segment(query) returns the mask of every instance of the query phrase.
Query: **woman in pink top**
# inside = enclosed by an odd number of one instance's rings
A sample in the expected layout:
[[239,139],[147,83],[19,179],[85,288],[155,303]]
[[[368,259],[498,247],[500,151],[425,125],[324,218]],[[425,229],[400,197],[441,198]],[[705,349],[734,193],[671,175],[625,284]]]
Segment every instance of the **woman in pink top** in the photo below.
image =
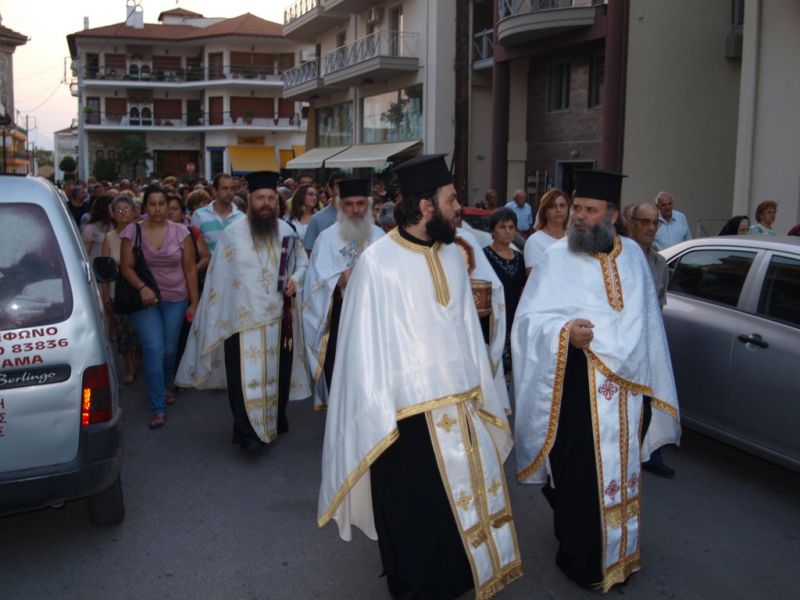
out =
[[[149,217],[140,224],[132,223],[121,232],[121,274],[140,294],[145,308],[130,314],[141,343],[143,355],[143,366],[152,415],[148,424],[152,430],[164,426],[166,405],[175,403],[175,397],[169,389],[172,382],[178,337],[184,319],[192,320],[198,301],[198,289],[194,247],[187,228],[168,220],[168,205],[165,192],[159,186],[149,186],[144,193],[143,208]],[[144,257],[159,289],[160,297],[138,277],[134,269],[133,247],[137,236],[137,228],[141,228],[141,243]]]

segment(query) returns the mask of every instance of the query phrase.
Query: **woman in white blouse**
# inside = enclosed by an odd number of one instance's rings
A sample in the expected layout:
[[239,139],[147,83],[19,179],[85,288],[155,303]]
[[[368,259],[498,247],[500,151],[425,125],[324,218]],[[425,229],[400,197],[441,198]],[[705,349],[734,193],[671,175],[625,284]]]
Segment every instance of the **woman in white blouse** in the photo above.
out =
[[571,202],[566,193],[557,188],[553,188],[543,195],[537,215],[537,222],[534,228],[535,232],[527,240],[524,247],[524,256],[526,275],[530,275],[532,269],[541,258],[548,247],[565,236]]

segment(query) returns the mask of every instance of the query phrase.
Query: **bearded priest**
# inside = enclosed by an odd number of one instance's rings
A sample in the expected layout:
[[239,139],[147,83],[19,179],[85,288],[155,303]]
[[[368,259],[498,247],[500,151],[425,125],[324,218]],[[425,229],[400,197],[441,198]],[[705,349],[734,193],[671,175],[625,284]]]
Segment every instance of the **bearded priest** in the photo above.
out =
[[513,445],[503,406],[499,403],[463,257],[453,243],[455,232],[452,221],[459,204],[443,155],[415,157],[395,169],[404,199],[394,208],[398,227],[366,249],[355,266],[344,299],[323,447],[322,480],[318,509],[318,525],[336,520],[341,538],[351,540],[353,524],[378,542],[389,591],[393,598],[457,598],[474,587],[477,599],[489,598],[523,572],[502,464]]
[[374,225],[369,203],[370,183],[369,179],[347,179],[339,181],[339,209],[336,223],[319,234],[311,255],[303,289],[303,329],[310,372],[313,376],[315,410],[323,410],[326,406],[333,369],[343,295],[355,264],[363,251],[376,240],[384,235],[383,230]]
[[234,420],[232,442],[247,450],[255,450],[274,440],[278,434],[287,431],[286,403],[288,399],[303,399],[311,396],[304,366],[302,344],[293,344],[292,298],[302,286],[308,260],[301,241],[291,226],[279,218],[278,173],[263,171],[245,175],[249,189],[247,218],[230,225],[221,235],[207,273],[205,287],[176,378],[178,385],[203,389],[227,387],[230,405]]
[[[576,187],[567,236],[551,246],[528,281],[517,309],[511,335],[515,387],[517,478],[524,483],[547,483],[542,490],[553,509],[555,535],[559,543],[555,564],[569,577],[581,585],[606,591],[640,568],[640,536],[641,464],[658,446],[679,441],[678,404],[668,348],[655,287],[643,253],[635,241],[615,234],[622,179],[621,175],[599,171],[575,171],[574,180]],[[652,419],[644,439],[640,444],[644,395],[652,397]]]

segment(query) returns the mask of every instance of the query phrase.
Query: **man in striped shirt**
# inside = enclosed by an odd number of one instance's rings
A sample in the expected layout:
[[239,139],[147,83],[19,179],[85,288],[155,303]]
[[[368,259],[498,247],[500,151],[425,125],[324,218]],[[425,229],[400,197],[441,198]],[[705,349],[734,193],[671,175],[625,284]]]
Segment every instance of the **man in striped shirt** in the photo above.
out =
[[191,222],[192,226],[198,228],[202,234],[210,250],[213,254],[218,240],[224,229],[241,218],[244,218],[245,214],[237,208],[233,202],[235,187],[233,177],[226,173],[220,173],[215,176],[213,184],[216,190],[216,199],[209,204],[199,209],[193,214]]

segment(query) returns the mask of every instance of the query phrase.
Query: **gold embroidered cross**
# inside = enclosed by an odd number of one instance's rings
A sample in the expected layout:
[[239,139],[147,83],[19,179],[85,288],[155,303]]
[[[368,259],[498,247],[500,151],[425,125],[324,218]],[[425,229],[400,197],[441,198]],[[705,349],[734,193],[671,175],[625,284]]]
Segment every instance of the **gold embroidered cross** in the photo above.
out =
[[472,496],[464,491],[462,490],[459,495],[458,499],[456,503],[463,511],[467,510],[472,501]]
[[226,261],[230,261],[234,259],[236,255],[236,253],[235,248],[231,246],[227,246],[224,251],[223,256],[223,257]]
[[209,294],[208,299],[209,305],[213,305],[212,306],[216,304],[218,300],[218,294],[216,290],[212,289]]
[[492,495],[496,497],[498,492],[501,488],[501,486],[497,481],[493,479],[492,482],[491,486],[487,489]]
[[254,346],[250,346],[245,353],[245,357],[248,362],[255,362],[259,360],[259,359],[263,357],[263,351],[259,349]]
[[214,359],[211,364],[212,369],[218,369],[222,367],[222,362],[218,359]]
[[449,434],[451,430],[456,423],[456,421],[451,418],[448,414],[444,414],[441,419],[435,424]]
[[259,387],[259,383],[256,379],[252,379],[248,384],[248,388],[252,390],[254,390],[258,388]]
[[234,279],[231,285],[233,290],[238,290],[241,288],[242,284],[241,280],[237,279]]
[[249,321],[251,317],[251,311],[243,306],[239,311],[237,315],[237,320],[241,322]]

